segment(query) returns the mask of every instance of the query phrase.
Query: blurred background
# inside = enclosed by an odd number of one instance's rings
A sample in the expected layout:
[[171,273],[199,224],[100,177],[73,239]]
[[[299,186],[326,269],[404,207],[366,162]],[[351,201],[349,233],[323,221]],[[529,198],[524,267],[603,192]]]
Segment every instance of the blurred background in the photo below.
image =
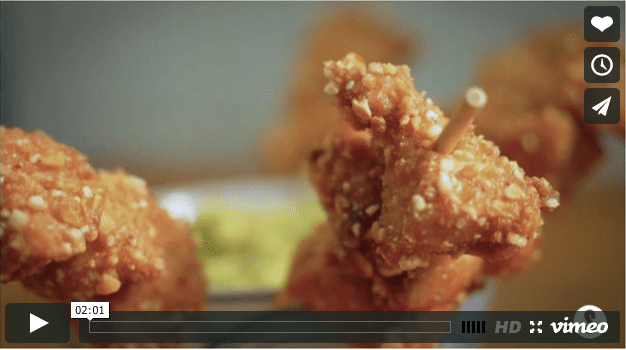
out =
[[[2,123],[29,130],[40,129],[87,154],[94,166],[110,168],[121,167],[146,179],[152,185],[254,172],[260,167],[258,149],[261,132],[281,114],[290,86],[290,70],[298,66],[294,61],[309,27],[322,19],[335,5],[313,2],[191,2],[185,3],[153,2],[2,2]],[[581,20],[586,2],[411,2],[387,3],[354,5],[390,15],[389,26],[416,31],[412,44],[420,49],[405,61],[412,69],[418,89],[425,89],[438,105],[458,96],[471,82],[480,56],[509,43],[522,31],[568,18]]]
[[[376,41],[389,46],[389,61],[409,64],[418,90],[427,90],[430,97],[446,111],[467,87],[476,82],[476,68],[496,49],[515,43],[520,33],[568,19],[581,22],[586,5],[619,5],[623,19],[624,3],[572,2],[419,2],[338,4],[303,2],[1,2],[1,123],[30,130],[41,129],[54,138],[85,153],[95,167],[124,169],[145,179],[162,194],[194,184],[287,173],[298,174],[293,168],[273,172],[266,154],[273,130],[289,131],[288,121],[296,104],[307,100],[308,89],[321,92],[323,60],[343,57],[343,45],[324,50],[324,38],[334,36],[321,30],[338,12],[349,18],[336,26],[368,30],[370,24],[387,28],[353,40]],[[585,304],[595,304],[606,310],[624,311],[624,139],[605,134],[599,141],[606,155],[585,178],[570,201],[546,220],[544,257],[540,264],[528,272],[500,284],[492,308],[500,310],[573,310]],[[351,22],[351,12],[365,19]],[[379,54],[373,44],[371,58]],[[289,148],[289,142],[274,147]],[[623,51],[624,20],[621,25]]]

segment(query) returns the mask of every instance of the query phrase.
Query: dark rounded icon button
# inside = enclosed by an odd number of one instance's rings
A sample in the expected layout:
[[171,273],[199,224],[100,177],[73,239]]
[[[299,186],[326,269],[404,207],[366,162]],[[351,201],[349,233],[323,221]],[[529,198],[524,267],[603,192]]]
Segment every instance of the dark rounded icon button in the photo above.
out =
[[588,124],[617,124],[620,120],[620,93],[619,89],[613,88],[589,88],[584,91],[584,121]]
[[620,79],[620,50],[616,47],[587,47],[584,52],[584,78],[586,83],[617,83]]
[[617,42],[620,38],[620,8],[617,6],[587,6],[584,10],[584,37],[587,42]]
[[67,343],[70,339],[70,305],[65,303],[10,303],[5,306],[5,338],[8,343]]

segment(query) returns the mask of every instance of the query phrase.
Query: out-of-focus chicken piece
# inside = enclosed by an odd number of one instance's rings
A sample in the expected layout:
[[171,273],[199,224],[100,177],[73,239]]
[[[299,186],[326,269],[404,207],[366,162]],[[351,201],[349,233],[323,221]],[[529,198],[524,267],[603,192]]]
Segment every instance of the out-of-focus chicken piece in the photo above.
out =
[[495,259],[486,263],[484,271],[486,275],[501,278],[506,278],[514,276],[522,272],[539,261],[542,255],[541,248],[541,238],[529,239],[526,246],[516,251],[511,255],[501,259]]
[[[196,236],[192,237],[188,225],[171,217],[163,210],[157,210],[150,216],[158,228],[159,246],[163,249],[166,260],[166,269],[160,277],[153,279],[123,284],[118,292],[108,295],[95,297],[93,301],[109,302],[111,311],[208,311],[207,297],[208,293],[208,282],[203,263],[196,257],[200,242]],[[122,346],[131,348],[176,347],[187,347],[183,344],[127,343]],[[91,347],[99,348],[115,346],[117,344],[90,344]]]
[[405,275],[388,278],[378,275],[373,275],[367,278],[355,269],[353,263],[347,263],[338,245],[337,238],[328,224],[324,223],[316,228],[314,232],[300,243],[292,261],[289,277],[281,296],[280,307],[288,307],[293,299],[307,309],[318,311],[440,311],[455,310],[470,292],[482,286],[484,278],[483,271],[484,264],[481,258],[465,255],[455,258],[445,255],[439,256],[432,260],[431,266],[414,270]]
[[562,80],[561,76],[549,67],[540,57],[523,50],[518,50],[493,59],[487,66],[492,67],[481,79],[483,87],[490,97],[490,102],[476,119],[477,131],[497,144],[505,155],[517,161],[530,175],[546,177],[559,191],[569,194],[575,185],[601,156],[602,152],[591,127],[581,127],[579,117],[570,109],[558,103],[560,86],[555,82]]
[[322,90],[326,81],[319,73],[319,63],[331,57],[340,57],[350,51],[360,52],[368,60],[391,62],[405,61],[417,51],[417,37],[407,28],[397,29],[389,25],[397,21],[373,8],[335,7],[326,13],[319,22],[307,30],[297,55],[297,66],[292,68],[294,74],[289,74],[290,80],[289,86],[290,90],[287,105],[283,114],[284,118],[270,130],[265,139],[263,164],[271,171],[286,173],[295,173],[303,167],[312,148],[321,143],[328,134],[336,130],[339,125],[336,110],[330,105]]
[[408,272],[406,276],[387,278],[385,284],[374,283],[374,289],[381,293],[382,288],[389,287],[384,292],[387,296],[387,307],[393,310],[422,311],[455,311],[466,299],[469,294],[483,286],[485,278],[483,271],[484,262],[481,258],[470,255],[463,255],[456,257],[448,255],[439,255],[431,260],[430,265],[425,268],[418,268]]
[[343,60],[325,63],[324,74],[330,80],[325,89],[330,95],[336,95],[343,118],[357,129],[371,130],[373,146],[378,158],[384,160],[384,171],[382,175],[381,216],[363,236],[369,245],[379,272],[389,276],[428,265],[431,257],[436,254],[458,255],[467,252],[489,259],[506,257],[527,244],[528,240],[535,237],[538,228],[542,225],[541,210],[556,208],[559,204],[558,194],[545,179],[527,177],[518,165],[501,156],[498,148],[493,143],[473,134],[473,126],[463,133],[451,154],[442,154],[433,150],[435,143],[449,120],[424,94],[415,91],[408,67],[388,64],[372,63],[366,66],[363,59],[351,52]]
[[[589,84],[584,82],[584,49],[589,45],[584,41],[582,28],[569,23],[538,30],[520,39],[521,44],[492,55],[481,68],[479,82],[490,97],[490,101],[476,120],[477,132],[496,143],[505,155],[517,161],[529,175],[544,177],[566,197],[570,195],[576,185],[603,155],[597,139],[600,130],[613,130],[624,137],[624,103],[620,104],[620,123],[613,125],[594,125],[584,123],[584,89],[591,87],[611,87],[611,84]],[[624,62],[623,55],[620,61],[623,80]],[[624,97],[623,86],[619,85],[622,100]],[[610,43],[598,43],[593,46],[604,46]]]
[[122,311],[128,310],[149,311],[200,311],[207,310],[208,281],[205,272],[205,266],[197,256],[199,245],[199,237],[192,235],[187,224],[172,218],[163,209],[152,211],[151,218],[157,228],[158,246],[162,249],[166,260],[166,268],[160,276],[154,279],[124,284],[117,293],[105,296],[100,296],[96,299],[103,301],[111,302],[111,310]]
[[278,304],[278,308],[287,308],[295,301],[304,308],[315,311],[372,311],[381,310],[381,305],[377,305],[372,290],[372,282],[368,279],[359,276],[353,272],[351,266],[342,262],[339,256],[339,248],[336,236],[328,224],[324,223],[318,226],[313,233],[300,242],[293,257],[286,285],[283,289]]
[[[183,299],[182,303],[193,310],[205,301],[207,284],[205,275],[190,247],[195,244],[189,228],[184,224],[168,216],[149,193],[145,181],[121,171],[111,173],[94,171],[80,152],[56,142],[41,132],[27,133],[17,128],[9,129],[2,126],[2,252],[3,282],[19,280],[30,290],[49,300],[65,302],[72,301],[94,300],[114,294],[118,301],[122,298],[115,293],[136,283],[155,284],[148,288],[170,292],[169,297],[175,299],[159,301],[164,305],[182,300],[179,294],[169,290],[177,284],[162,286],[157,284],[180,278],[180,285],[192,288],[203,286]],[[126,305],[137,304],[126,311],[143,309],[140,299],[157,303],[150,295],[130,294]],[[120,303],[111,305],[112,310],[123,310]]]
[[[278,309],[286,309],[296,306],[306,310],[317,311],[389,311],[384,304],[384,300],[374,294],[372,280],[361,276],[353,270],[352,265],[347,263],[340,258],[342,254],[336,236],[328,223],[323,223],[316,228],[313,233],[301,241],[293,258],[287,282],[280,295],[277,305]],[[426,343],[404,344],[397,343],[389,344],[360,343],[351,345],[358,348],[367,347],[380,347],[384,345],[391,347],[432,347],[433,344]]]

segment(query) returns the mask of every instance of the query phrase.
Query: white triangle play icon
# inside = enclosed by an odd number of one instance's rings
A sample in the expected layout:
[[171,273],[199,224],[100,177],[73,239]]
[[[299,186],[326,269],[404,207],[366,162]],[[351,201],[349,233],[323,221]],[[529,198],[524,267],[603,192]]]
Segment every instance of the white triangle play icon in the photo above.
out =
[[30,313],[30,333],[31,333],[48,324],[48,322]]

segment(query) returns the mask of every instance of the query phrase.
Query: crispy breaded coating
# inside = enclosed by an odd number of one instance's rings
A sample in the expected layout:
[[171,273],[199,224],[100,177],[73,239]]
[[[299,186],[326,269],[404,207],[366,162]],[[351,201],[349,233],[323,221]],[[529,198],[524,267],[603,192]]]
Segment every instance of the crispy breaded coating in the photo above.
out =
[[[454,311],[464,302],[469,294],[483,285],[485,274],[484,262],[481,258],[469,255],[462,255],[457,258],[445,255],[434,258],[429,267],[416,269],[400,276],[386,277],[376,274],[370,262],[363,257],[357,259],[353,251],[348,254],[341,248],[336,235],[328,223],[323,223],[317,227],[311,235],[301,241],[293,258],[287,282],[281,293],[277,306],[284,310],[295,304],[308,310],[321,311]],[[434,347],[433,343],[396,343],[368,344],[350,344],[355,347]]]
[[[97,294],[105,295],[118,291],[121,282],[158,277],[164,268],[163,253],[154,243],[157,230],[147,214],[158,204],[149,195],[145,182],[138,178],[120,173],[99,175],[87,162],[86,157],[69,147],[59,144],[41,132],[29,134],[19,129],[2,128],[2,222],[4,226],[2,245],[3,282],[31,278],[39,282],[47,293],[60,293],[64,295],[42,295],[59,299],[85,300]],[[55,285],[64,287],[57,289],[49,288]]]
[[[26,276],[37,272],[44,266],[52,261],[63,261],[86,250],[86,243],[97,238],[95,209],[93,205],[95,198],[93,189],[97,179],[97,172],[87,164],[85,157],[70,147],[58,144],[41,132],[28,134],[19,129],[7,129],[1,126],[1,173],[2,191],[0,216],[2,228],[2,283],[21,279]],[[84,198],[83,187],[92,195],[88,198]]]
[[540,238],[530,239],[526,246],[515,251],[512,255],[508,255],[500,259],[494,259],[485,263],[485,275],[492,276],[499,278],[506,278],[514,276],[522,272],[538,262],[541,258],[542,254],[541,248],[542,240],[540,236],[538,237]]
[[309,171],[310,181],[317,190],[320,203],[327,213],[334,232],[339,233],[339,238],[343,246],[354,248],[360,245],[360,234],[370,227],[373,221],[378,218],[380,210],[382,186],[381,176],[384,169],[383,165],[378,159],[371,141],[371,134],[366,132],[358,132],[344,126],[341,133],[342,137],[328,137],[323,147],[312,152]]
[[[319,199],[328,214],[332,230],[337,236],[340,243],[337,248],[341,254],[348,257],[344,260],[352,265],[358,275],[372,279],[374,269],[371,263],[367,263],[371,257],[368,244],[360,235],[368,231],[379,218],[381,198],[376,195],[381,193],[382,183],[379,176],[382,172],[382,165],[376,163],[375,153],[366,132],[347,131],[339,137],[329,138],[324,147],[313,152],[310,171],[311,181],[318,191]],[[540,256],[539,239],[530,238],[526,246],[522,248],[513,247],[495,252],[490,244],[473,247],[472,253],[491,257],[486,266],[486,274],[502,277],[514,275],[521,272],[529,266],[538,261]],[[385,237],[373,236],[373,242],[379,242]],[[376,227],[380,231],[378,223]]]
[[[145,182],[119,171],[114,173],[98,172],[98,181],[93,187],[98,196],[98,206],[94,209],[100,219],[93,223],[97,238],[87,244],[85,251],[65,261],[56,261],[45,266],[39,273],[24,277],[22,281],[25,286],[43,296],[55,300],[88,300],[97,295],[106,295],[117,292],[122,284],[159,277],[163,273],[165,266],[163,247],[157,242],[160,229],[155,223],[154,218],[162,210],[154,198],[149,195]],[[58,288],[49,288],[53,285]]]
[[[380,216],[370,227],[362,226],[363,231],[354,234],[366,241],[380,273],[390,276],[428,265],[432,256],[440,254],[459,255],[465,253],[477,254],[487,259],[502,259],[526,245],[528,240],[534,238],[538,229],[543,223],[540,211],[553,209],[559,205],[559,196],[545,179],[527,177],[517,164],[500,155],[499,149],[492,143],[474,134],[472,127],[462,135],[452,154],[444,155],[433,150],[433,146],[449,119],[423,94],[415,91],[408,67],[376,63],[366,64],[358,55],[350,53],[343,60],[325,63],[324,74],[330,80],[326,88],[327,93],[336,96],[342,116],[355,128],[371,132],[372,154],[383,162]],[[332,184],[336,174],[326,172],[321,175],[330,180],[316,182],[321,193],[328,193],[325,183]],[[356,201],[342,193],[347,213]],[[377,188],[366,188],[372,198],[376,196]],[[313,165],[312,172],[321,167]],[[321,151],[333,154],[333,150]]]
[[[195,290],[180,303],[187,310],[199,309],[206,297],[206,276],[192,248],[195,244],[188,225],[169,217],[150,194],[144,180],[120,171],[112,172],[96,172],[87,162],[86,157],[70,147],[58,143],[41,132],[27,133],[19,129],[1,126],[2,182],[2,282],[20,280],[30,290],[50,300],[63,302],[114,299],[118,301],[110,306],[112,310],[141,310],[144,302],[157,304],[146,309],[156,310],[167,305],[178,305],[181,297],[171,289],[175,286],[185,286]],[[121,292],[138,283],[144,285],[147,294],[130,294],[124,301]],[[180,283],[157,285],[166,281],[176,281],[179,277]]]
[[419,268],[408,272],[399,285],[391,285],[388,291],[388,308],[401,311],[405,310],[454,311],[464,302],[469,294],[483,286],[485,279],[483,272],[484,260],[475,256],[465,254],[457,257],[453,257],[449,255],[441,255],[432,259],[430,265],[425,268]]
[[283,113],[283,120],[279,120],[266,135],[263,148],[264,165],[271,171],[283,173],[296,173],[305,165],[310,151],[324,140],[326,136],[336,130],[339,126],[336,110],[328,102],[322,90],[326,81],[319,73],[319,63],[330,58],[338,58],[350,51],[360,52],[367,60],[391,62],[401,62],[412,56],[417,50],[418,41],[416,36],[409,28],[395,28],[390,24],[398,21],[373,7],[357,8],[331,6],[312,27],[307,28],[302,40],[305,44],[299,45],[293,72],[289,74],[289,92],[287,104]]
[[365,277],[355,267],[354,262],[348,263],[338,244],[337,237],[328,224],[324,223],[317,227],[314,232],[300,243],[293,259],[287,284],[282,293],[280,306],[287,307],[293,298],[307,309],[320,311],[404,311],[455,310],[471,291],[482,286],[484,278],[482,273],[484,264],[481,258],[468,255],[462,255],[456,259],[446,255],[439,256],[433,260],[431,266],[414,270],[407,275],[388,278],[375,274]]
[[197,256],[200,240],[198,236],[191,236],[190,230],[187,224],[171,217],[163,210],[155,210],[151,216],[151,220],[158,229],[158,245],[163,251],[166,269],[158,278],[123,284],[117,293],[106,296],[98,297],[98,300],[111,302],[111,310],[166,311],[200,311],[207,310],[208,281],[205,274],[205,266]]
[[351,266],[343,262],[339,257],[337,238],[328,224],[324,223],[318,226],[313,233],[301,241],[293,257],[287,282],[283,290],[278,304],[279,308],[288,307],[293,299],[306,309],[317,311],[373,311],[381,309],[381,305],[377,305],[373,293],[371,280],[361,277],[354,273]]
[[[536,30],[520,38],[519,44],[489,55],[489,59],[480,68],[479,79],[481,86],[491,98],[476,120],[477,132],[497,144],[505,155],[519,163],[529,175],[544,177],[565,196],[570,196],[576,186],[603,154],[598,139],[598,133],[603,130],[613,130],[624,137],[624,103],[620,103],[620,123],[612,125],[597,125],[584,123],[584,90],[591,87],[619,87],[622,101],[624,97],[623,84],[589,84],[584,81],[584,50],[589,46],[583,37],[583,28],[572,23],[560,23]],[[623,52],[620,60],[622,80],[624,76]],[[594,43],[594,46],[613,46],[613,43]]]
[[[324,74],[329,80],[324,92],[335,96],[342,118],[349,125],[343,125],[318,148],[313,151],[309,160],[309,176],[330,219],[301,242],[294,257],[286,286],[281,295],[281,306],[286,307],[295,301],[306,308],[319,311],[336,310],[452,311],[457,309],[470,293],[481,287],[488,276],[509,276],[519,272],[539,259],[539,230],[543,223],[541,210],[551,210],[559,206],[559,195],[544,178],[528,177],[516,163],[503,156],[494,144],[475,134],[470,118],[453,120],[454,128],[444,130],[450,121],[432,101],[416,91],[408,67],[376,63],[366,64],[360,56],[350,52],[343,60],[325,62]],[[435,344],[356,344],[360,346],[427,347]]]
[[[341,249],[336,235],[328,223],[323,223],[315,229],[311,235],[301,241],[293,258],[289,276],[285,287],[281,292],[278,308],[289,308],[294,302],[305,309],[316,311],[455,311],[470,293],[481,287],[484,279],[482,259],[468,255],[463,255],[455,259],[445,255],[437,258],[429,267],[416,269],[405,276],[399,276],[388,278],[372,273],[372,267],[358,266],[369,263],[364,259],[349,260]],[[365,344],[350,344],[355,347],[434,347],[433,343],[389,343],[377,344],[367,343]],[[369,271],[368,277],[364,276],[364,271]]]

